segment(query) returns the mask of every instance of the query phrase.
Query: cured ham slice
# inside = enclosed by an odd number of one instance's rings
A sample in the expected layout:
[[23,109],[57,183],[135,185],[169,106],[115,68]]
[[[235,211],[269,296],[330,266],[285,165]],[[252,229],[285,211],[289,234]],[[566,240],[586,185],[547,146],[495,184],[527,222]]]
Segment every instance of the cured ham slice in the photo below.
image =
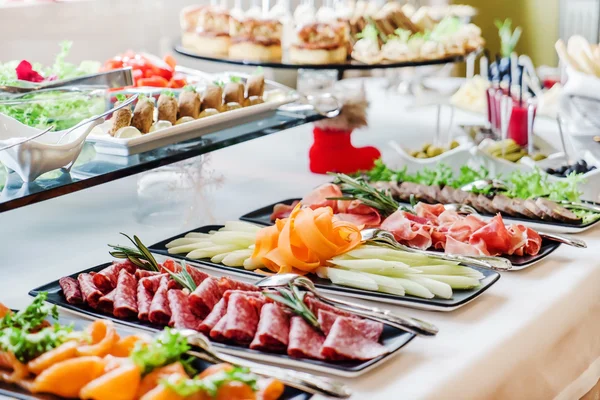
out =
[[118,263],[116,262],[100,271],[93,276],[93,281],[97,288],[104,293],[107,293],[116,287],[120,271],[124,269],[131,274],[134,274],[137,267],[132,263],[128,260]]
[[190,295],[190,299],[189,299],[192,311],[195,315],[201,318],[205,318],[219,301],[225,291],[219,286],[219,282],[216,278],[210,277],[202,282]]
[[189,297],[184,291],[177,289],[172,289],[168,291],[168,297],[169,305],[172,315],[169,326],[179,329],[189,329],[198,330],[202,320],[196,316],[191,311],[190,306],[188,301]]
[[436,204],[432,205],[420,202],[416,205],[414,209],[418,216],[423,218],[430,219],[437,219],[442,213],[446,211],[443,204]]
[[116,318],[128,318],[137,315],[138,311],[137,306],[137,282],[135,276],[127,271],[126,269],[121,269],[115,290],[114,305],[114,309],[113,313]]
[[472,215],[466,217],[455,222],[449,227],[447,235],[459,241],[464,242],[468,242],[473,233],[482,228],[486,226],[486,222],[483,221]]
[[489,254],[485,246],[485,242],[471,243],[473,244],[461,242],[449,236],[446,239],[445,252],[448,254],[462,255],[469,256],[488,256]]
[[265,303],[264,299],[253,296],[247,296],[242,293],[237,292],[229,296],[226,315],[225,316],[226,320],[222,333],[224,337],[237,343],[250,343],[254,337],[258,326],[261,309]]
[[82,295],[84,299],[89,306],[93,308],[97,308],[98,301],[104,294],[97,288],[93,282],[93,275],[86,273],[82,273],[77,278]]
[[227,308],[227,302],[225,298],[222,298],[199,326],[198,330],[205,334],[209,334],[210,332],[221,319],[225,316]]
[[510,247],[511,243],[511,237],[499,214],[488,223],[473,233],[469,239],[469,243],[474,244],[483,241],[486,245],[487,252],[491,255],[499,255],[506,254]]
[[99,299],[98,304],[98,309],[106,313],[113,314],[114,306],[114,302],[116,291],[116,289],[114,289]]
[[381,222],[381,216],[377,210],[364,204],[358,200],[348,201],[339,200],[336,204],[334,211],[338,219],[353,223],[360,226],[369,227],[377,227]]
[[290,316],[280,307],[273,303],[268,303],[263,306],[261,310],[259,323],[253,340],[250,345],[251,349],[271,351],[283,351],[287,349],[289,341]]
[[275,205],[273,209],[273,211],[270,217],[270,221],[274,221],[278,219],[288,218],[295,207],[299,202],[298,200],[291,202],[293,203],[289,205],[280,203]]
[[326,200],[329,198],[334,198],[343,196],[341,189],[337,185],[329,183],[320,186],[315,189],[307,195],[301,200],[301,205],[309,207],[315,209],[322,207],[331,207],[335,211],[337,208],[337,200]]
[[388,353],[388,349],[374,340],[367,337],[359,330],[354,325],[354,321],[348,318],[341,317],[336,319],[327,337],[322,346],[321,353],[323,357],[333,360],[370,360]]
[[361,332],[368,339],[378,342],[383,330],[383,324],[379,322],[364,319],[343,317],[331,312],[320,309],[318,312],[318,321],[324,334],[328,336],[333,325],[338,318],[348,319],[350,324],[357,330]]
[[532,255],[538,254],[541,248],[542,242],[542,238],[537,232],[532,229],[527,227],[526,229],[527,235],[527,242],[525,246],[525,253]]
[[322,346],[325,341],[325,336],[313,328],[300,316],[293,316],[290,321],[290,326],[289,341],[287,353],[292,357],[301,358],[324,359],[324,357],[321,353]]
[[169,280],[166,276],[162,278],[150,305],[148,317],[151,323],[159,325],[166,325],[170,322],[171,316],[171,312],[167,295],[169,288]]
[[84,300],[77,280],[71,277],[64,277],[59,279],[59,284],[62,290],[67,302],[70,304],[83,304]]

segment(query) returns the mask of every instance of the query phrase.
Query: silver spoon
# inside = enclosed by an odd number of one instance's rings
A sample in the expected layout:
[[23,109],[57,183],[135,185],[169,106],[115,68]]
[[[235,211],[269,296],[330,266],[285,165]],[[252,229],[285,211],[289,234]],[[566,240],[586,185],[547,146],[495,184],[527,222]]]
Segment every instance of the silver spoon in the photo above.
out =
[[487,256],[471,256],[453,255],[417,249],[404,245],[398,242],[391,233],[380,229],[366,229],[361,231],[362,242],[370,242],[381,243],[400,250],[408,252],[427,255],[432,258],[462,263],[498,271],[507,271],[512,269],[512,263],[507,259],[499,257]]
[[348,387],[343,384],[330,379],[302,372],[285,369],[277,367],[270,367],[262,365],[240,358],[219,353],[214,349],[205,335],[193,330],[178,330],[177,332],[186,337],[189,344],[194,347],[194,350],[188,351],[187,354],[212,363],[228,363],[235,366],[247,367],[252,372],[258,375],[277,379],[288,386],[300,389],[313,394],[318,394],[338,398],[347,398],[351,396],[351,392]]
[[112,109],[108,110],[101,114],[94,116],[82,121],[70,129],[62,135],[56,143],[58,146],[64,137],[65,138],[69,134],[75,130],[87,124],[99,119],[112,113],[120,109],[130,105],[132,103],[138,98],[138,94],[134,94],[122,103],[117,106],[113,107]]
[[444,204],[444,206],[445,210],[457,212],[459,214],[466,214],[468,215],[473,214],[477,214],[477,212],[473,207],[466,204],[452,203],[448,203],[450,204]]
[[49,126],[49,127],[42,131],[36,134],[26,138],[18,142],[0,148],[0,151],[9,149],[40,137],[55,128],[53,127],[55,126]]
[[566,208],[584,210],[593,212],[600,213],[600,206],[582,202],[573,202],[566,200],[565,200],[558,202]]
[[[565,244],[571,246],[579,248],[587,248],[586,242],[582,240],[577,238],[573,238],[555,234],[537,231],[537,232],[542,238],[553,241]],[[469,206],[463,205],[457,205],[462,207],[462,212],[467,214],[478,215],[480,214],[473,208]],[[467,210],[467,207],[471,209],[472,211]],[[446,210],[447,209],[445,205]]]
[[255,283],[258,287],[268,288],[281,287],[286,287],[290,284],[303,288],[325,303],[338,307],[369,319],[377,321],[390,326],[422,336],[435,336],[438,332],[438,328],[427,322],[413,318],[394,314],[388,310],[383,310],[373,307],[369,307],[333,298],[327,297],[318,292],[312,281],[305,277],[294,274],[279,274],[264,278]]

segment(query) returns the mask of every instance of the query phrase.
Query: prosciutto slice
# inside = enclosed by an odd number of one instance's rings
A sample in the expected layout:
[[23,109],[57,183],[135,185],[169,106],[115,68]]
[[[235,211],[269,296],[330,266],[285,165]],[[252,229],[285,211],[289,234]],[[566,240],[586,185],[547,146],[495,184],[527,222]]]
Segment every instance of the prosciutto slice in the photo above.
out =
[[476,244],[481,242],[485,243],[487,252],[491,255],[499,255],[506,254],[510,248],[511,244],[511,236],[503,222],[503,221],[499,213],[488,223],[473,233],[469,239],[469,243]]
[[263,306],[260,313],[260,318],[254,339],[250,344],[250,348],[259,350],[274,351],[278,352],[286,350],[289,342],[290,318],[288,314],[280,307],[273,303],[268,303]]
[[329,333],[322,346],[321,353],[326,359],[337,360],[370,360],[383,355],[389,352],[387,348],[376,341],[368,337],[355,327],[355,322],[351,319],[342,317],[338,317],[333,324]]
[[485,242],[482,241],[477,243],[473,243],[473,244],[461,242],[449,236],[446,239],[445,250],[446,254],[450,254],[470,256],[488,256],[489,254],[485,246]]
[[127,271],[126,269],[121,269],[115,290],[114,301],[114,308],[113,313],[116,318],[128,318],[137,315],[138,311],[137,306],[137,282],[135,276]]
[[421,249],[426,249],[432,246],[432,241],[431,236],[427,228],[423,225],[420,224],[415,220],[423,217],[414,216],[401,210],[398,210],[383,221],[383,222],[380,228],[391,232],[398,241],[408,244],[409,246]]
[[432,205],[420,202],[414,207],[415,213],[416,211],[417,216],[428,219],[437,219],[442,213],[446,211],[443,204],[436,204]]
[[351,325],[357,330],[361,332],[367,338],[377,342],[379,339],[383,331],[383,324],[379,322],[364,319],[343,317],[322,309],[318,311],[318,321],[325,335],[329,334],[333,325],[338,318],[344,318],[349,320]]
[[289,217],[291,213],[295,207],[299,202],[297,199],[296,201],[294,201],[289,205],[280,203],[275,205],[273,209],[273,211],[270,217],[271,222],[272,221]]
[[193,314],[191,311],[188,299],[190,297],[184,291],[177,289],[172,289],[168,291],[168,297],[169,305],[172,315],[169,326],[179,329],[189,329],[198,330],[200,323],[201,325],[202,320]]
[[224,337],[237,343],[250,343],[254,337],[258,326],[262,306],[265,304],[265,300],[254,296],[247,296],[242,293],[237,292],[230,295],[228,300],[227,311],[225,316],[226,320],[222,333]]
[[335,212],[337,209],[337,200],[328,200],[328,198],[342,197],[342,191],[337,185],[329,183],[320,186],[316,188],[302,199],[301,202],[302,205],[315,209],[322,207],[331,207]]
[[148,318],[151,323],[159,325],[166,325],[170,322],[171,316],[171,312],[167,295],[169,288],[169,279],[165,275],[161,280],[157,290],[153,297],[149,310]]
[[64,277],[59,279],[59,284],[62,290],[66,300],[70,304],[83,304],[84,300],[77,280],[71,277]]
[[97,308],[98,303],[99,299],[103,296],[103,293],[97,288],[93,282],[93,275],[86,273],[82,273],[77,278],[82,295],[85,300],[89,306],[93,308]]
[[293,316],[290,321],[290,325],[289,342],[287,352],[291,357],[300,358],[325,359],[321,352],[322,345],[325,341],[325,336],[313,328],[300,316]]

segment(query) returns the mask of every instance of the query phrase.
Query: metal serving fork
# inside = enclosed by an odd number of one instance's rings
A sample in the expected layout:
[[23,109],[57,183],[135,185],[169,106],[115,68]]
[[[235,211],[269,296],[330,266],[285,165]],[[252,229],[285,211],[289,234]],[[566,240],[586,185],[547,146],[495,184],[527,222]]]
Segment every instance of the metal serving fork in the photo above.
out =
[[348,387],[343,384],[330,379],[302,372],[275,367],[266,366],[240,358],[219,353],[214,349],[205,335],[193,330],[178,330],[179,333],[186,337],[188,342],[194,349],[187,352],[187,354],[212,363],[228,363],[236,366],[247,367],[252,372],[258,375],[274,378],[289,386],[300,389],[313,394],[318,394],[338,398],[348,398],[352,394]]
[[369,319],[375,320],[387,325],[413,333],[420,336],[435,336],[438,332],[438,328],[430,323],[410,317],[395,314],[388,310],[384,310],[373,307],[369,307],[354,303],[322,295],[316,288],[310,279],[294,274],[277,274],[262,279],[255,283],[256,286],[267,288],[282,287],[286,287],[290,284],[294,285],[308,291],[322,301],[331,305],[338,307]]
[[471,256],[453,255],[423,250],[415,249],[398,242],[391,233],[380,229],[366,229],[361,231],[362,242],[372,242],[384,244],[391,247],[408,252],[422,254],[426,255],[433,258],[449,261],[459,262],[461,263],[499,271],[507,271],[512,269],[512,263],[505,258],[489,256]]

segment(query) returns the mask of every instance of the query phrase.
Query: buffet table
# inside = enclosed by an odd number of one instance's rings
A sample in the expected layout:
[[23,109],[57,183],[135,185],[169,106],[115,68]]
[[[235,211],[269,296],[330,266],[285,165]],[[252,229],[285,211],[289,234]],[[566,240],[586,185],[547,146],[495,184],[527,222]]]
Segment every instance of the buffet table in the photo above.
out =
[[[441,332],[433,339],[417,338],[384,365],[360,377],[347,381],[358,399],[474,399],[478,398],[579,399],[592,388],[600,377],[600,263],[595,258],[600,241],[598,230],[580,235],[588,244],[588,250],[562,246],[548,260],[520,272],[503,273],[500,281],[476,301],[452,313],[416,311],[390,306],[394,311],[406,313],[436,324]],[[155,170],[1,214],[3,264],[0,270],[0,289],[2,301],[13,308],[23,307],[30,299],[26,293],[32,288],[63,276],[109,260],[107,243],[118,242],[120,232],[139,235],[144,242],[151,243],[201,225],[235,219],[249,211],[286,198],[299,197],[329,177],[309,174],[307,153],[311,143],[311,125],[305,125],[218,151],[162,170]],[[386,143],[392,138],[410,148],[432,136],[435,126],[435,108],[405,109],[413,100],[383,91],[384,81],[368,80],[367,87],[370,101],[369,128],[355,133],[354,145],[374,144],[382,151],[384,160],[393,164],[394,152]],[[555,139],[555,123],[540,118],[536,124],[537,132],[549,140]],[[476,123],[482,120],[481,116],[458,112],[454,123]],[[158,209],[163,215],[153,214]]]

